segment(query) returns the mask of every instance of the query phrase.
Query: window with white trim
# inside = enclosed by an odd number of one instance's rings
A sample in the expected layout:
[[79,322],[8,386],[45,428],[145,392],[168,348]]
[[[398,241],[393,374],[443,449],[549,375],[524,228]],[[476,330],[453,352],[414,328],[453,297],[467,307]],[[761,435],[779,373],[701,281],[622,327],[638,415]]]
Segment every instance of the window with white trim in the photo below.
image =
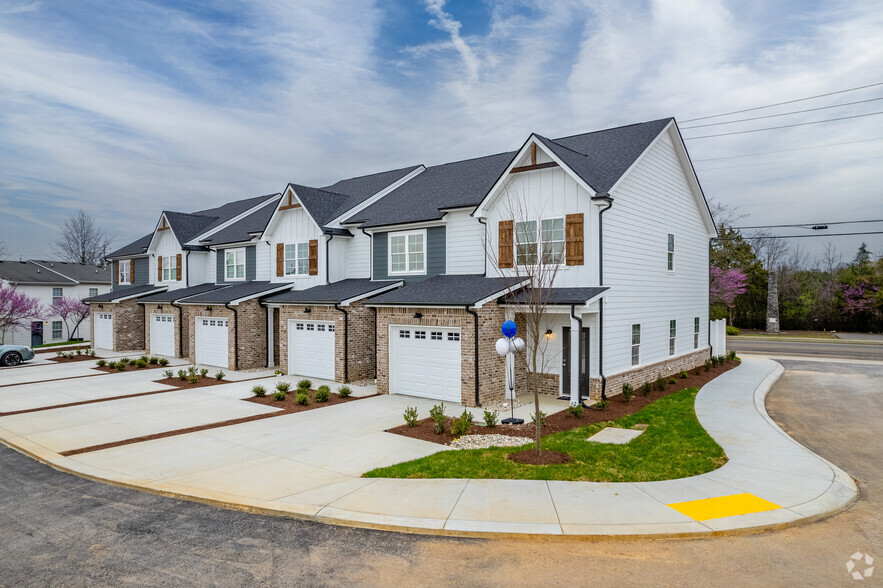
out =
[[426,230],[391,233],[388,236],[388,275],[405,274],[414,274],[425,273],[426,263]]
[[89,288],[89,297],[93,297],[98,295],[98,288]]
[[177,278],[177,261],[176,257],[168,256],[164,256],[162,259],[162,281],[175,281]]
[[667,257],[667,267],[668,271],[674,271],[674,240],[675,238],[673,234],[668,234]]
[[63,325],[62,321],[52,321],[52,339],[61,339],[63,335]]
[[130,284],[132,280],[131,279],[131,260],[118,260],[119,280],[118,284]]
[[699,349],[700,323],[700,317],[694,317],[694,324],[693,345],[694,349]]
[[536,264],[538,259],[541,259],[543,264],[559,264],[564,261],[565,227],[564,217],[538,220],[515,222],[515,258],[517,264],[523,266]]
[[674,355],[676,351],[677,321],[673,319],[674,320],[670,320],[669,337],[669,355]]
[[52,304],[56,304],[62,299],[63,295],[63,288],[58,287],[52,289]]
[[284,244],[284,276],[309,275],[309,246],[308,242]]
[[245,280],[245,248],[232,249],[225,250],[225,279],[230,281]]
[[640,364],[640,355],[641,333],[641,324],[633,324],[631,328],[631,365],[636,366]]

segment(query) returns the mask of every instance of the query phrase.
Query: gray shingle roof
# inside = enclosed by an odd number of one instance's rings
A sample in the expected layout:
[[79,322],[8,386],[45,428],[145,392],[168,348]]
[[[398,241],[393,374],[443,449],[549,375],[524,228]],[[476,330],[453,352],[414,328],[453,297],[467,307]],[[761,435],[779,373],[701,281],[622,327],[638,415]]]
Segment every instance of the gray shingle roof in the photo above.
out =
[[152,232],[106,255],[108,259],[120,257],[134,256],[141,255],[145,253],[153,237],[154,233]]
[[0,261],[0,278],[14,283],[29,284],[54,284],[71,285],[76,282],[58,273],[41,267],[28,261]]
[[444,215],[443,209],[478,205],[511,161],[515,152],[505,153],[430,167],[400,187],[346,220],[346,224],[364,222],[364,228],[441,219]]
[[387,292],[371,298],[366,302],[370,304],[389,305],[426,306],[449,305],[472,305],[491,296],[504,294],[513,280],[505,278],[489,278],[479,274],[477,275],[440,275]]
[[112,271],[109,265],[103,268],[90,264],[63,262],[48,260],[29,260],[31,263],[38,264],[71,279],[81,283],[94,284],[112,284]]
[[332,192],[322,189],[296,184],[289,184],[305,208],[320,227],[324,227],[327,223],[335,218],[335,213],[350,197],[346,195]]
[[181,289],[177,289],[150,295],[138,299],[138,303],[149,303],[153,304],[160,303],[171,303],[194,295],[201,294],[229,286],[225,285],[220,285],[207,283]]
[[270,294],[277,290],[282,289],[290,288],[292,284],[280,283],[273,283],[266,281],[253,281],[241,283],[200,294],[181,300],[181,304],[205,304],[209,305],[226,304],[238,300],[248,299],[260,297],[265,294]]
[[131,286],[117,289],[111,292],[84,299],[83,301],[87,303],[97,303],[106,302],[111,303],[132,298],[140,298],[140,296],[167,290],[167,286],[143,285],[139,286]]
[[214,246],[225,244],[245,242],[251,240],[254,233],[262,233],[273,216],[281,194],[267,204],[249,215],[224,228],[202,240],[201,243]]
[[217,221],[217,217],[192,214],[169,211],[164,211],[163,213],[168,221],[170,227],[181,245],[187,242],[194,237],[204,232],[205,228],[211,225]]
[[369,296],[375,292],[402,283],[401,281],[373,281],[369,279],[347,279],[334,283],[317,286],[303,290],[291,290],[272,295],[264,299],[264,303],[283,304],[338,304],[342,301],[356,299]]
[[329,186],[321,187],[322,190],[349,196],[338,208],[333,214],[332,218],[336,218],[409,174],[421,166],[416,165],[409,167],[352,178],[341,180]]
[[[608,287],[584,287],[580,288],[552,288],[545,292],[545,296],[540,292],[540,296],[545,299],[545,303],[551,305],[560,305],[583,304],[601,294],[609,289]],[[504,298],[504,302],[526,303],[531,300],[530,289],[524,289]]]

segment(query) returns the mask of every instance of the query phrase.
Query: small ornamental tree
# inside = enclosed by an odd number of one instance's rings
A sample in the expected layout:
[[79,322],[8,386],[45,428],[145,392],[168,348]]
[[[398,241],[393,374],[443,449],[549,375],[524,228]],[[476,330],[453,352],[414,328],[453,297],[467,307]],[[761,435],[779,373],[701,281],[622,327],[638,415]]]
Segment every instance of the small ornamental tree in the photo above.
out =
[[871,310],[875,307],[875,296],[879,289],[878,287],[870,284],[861,279],[854,287],[847,284],[841,285],[844,296],[843,312],[847,314],[852,315]]
[[90,307],[79,299],[68,297],[62,297],[54,302],[50,307],[50,314],[60,316],[62,319],[67,329],[68,335],[67,339],[70,340],[72,335],[83,321],[89,315]]
[[46,310],[37,298],[28,296],[14,287],[0,281],[0,341],[4,340],[8,331],[18,328],[29,328],[31,320],[43,320]]
[[713,265],[710,268],[711,279],[710,280],[710,295],[712,304],[720,303],[725,304],[728,308],[732,308],[735,302],[735,298],[746,291],[747,275],[737,269],[733,268],[725,270]]

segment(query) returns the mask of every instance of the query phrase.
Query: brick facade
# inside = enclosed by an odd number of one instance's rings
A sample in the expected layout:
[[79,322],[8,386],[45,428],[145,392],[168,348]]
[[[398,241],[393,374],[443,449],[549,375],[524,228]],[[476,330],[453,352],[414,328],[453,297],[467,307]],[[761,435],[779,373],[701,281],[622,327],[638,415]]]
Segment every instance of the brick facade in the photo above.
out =
[[117,303],[102,303],[90,304],[90,341],[94,341],[95,313],[109,313],[113,315],[113,351],[140,351],[145,349],[145,329],[144,312],[135,298]]
[[[644,366],[639,366],[633,369],[613,375],[607,375],[606,395],[610,397],[621,394],[623,384],[630,383],[636,391],[646,382],[653,382],[660,377],[667,378],[677,374],[681,371],[689,371],[703,365],[710,356],[710,348],[704,348],[685,354],[671,357],[662,361]],[[592,377],[590,384],[590,399],[597,400],[601,398],[601,379]]]
[[[389,325],[411,325],[417,327],[430,327],[435,326],[461,328],[461,403],[468,406],[475,406],[475,338],[474,317],[463,309],[457,308],[377,308],[377,389],[379,393],[389,393]],[[502,399],[505,392],[505,370],[504,359],[495,352],[494,344],[499,337],[499,329],[504,319],[504,311],[495,304],[488,304],[477,311],[479,318],[479,402],[484,403]],[[422,313],[422,318],[414,319],[414,313]]]
[[228,322],[228,369],[236,369],[236,334],[238,329],[238,369],[266,368],[267,362],[267,309],[261,305],[257,298],[240,303],[236,308],[236,313],[222,305],[202,306],[186,306],[185,319],[187,324],[188,356],[189,360],[195,363],[196,355],[195,351],[196,343],[195,331],[197,317],[227,318]]

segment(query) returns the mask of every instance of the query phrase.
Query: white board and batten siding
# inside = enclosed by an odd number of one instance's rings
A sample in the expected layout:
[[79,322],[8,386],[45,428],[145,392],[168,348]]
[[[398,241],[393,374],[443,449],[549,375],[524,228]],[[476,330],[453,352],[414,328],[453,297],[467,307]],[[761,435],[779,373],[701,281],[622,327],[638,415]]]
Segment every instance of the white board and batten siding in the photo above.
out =
[[471,217],[471,209],[450,211],[445,217],[446,225],[446,274],[480,274],[484,272],[484,250],[485,228],[476,218]]
[[[280,282],[293,283],[296,290],[305,289],[325,283],[326,277],[325,262],[326,264],[325,239],[319,227],[314,222],[302,207],[277,212],[269,228],[268,236],[269,278],[271,282]],[[276,276],[276,258],[277,244],[281,243],[286,244],[308,242],[315,239],[318,243],[318,275]]]
[[[693,352],[694,317],[700,318],[699,350],[708,347],[708,291],[709,235],[702,215],[670,136],[666,133],[658,139],[625,177],[612,194],[615,203],[603,216],[604,282],[611,290],[604,307],[604,366],[606,375],[631,370],[631,325],[641,323],[640,366],[666,360],[669,356],[669,320],[677,320],[676,355]],[[674,271],[667,270],[668,234],[674,234]]]
[[[176,238],[171,230],[164,230],[158,231],[154,239],[152,250],[152,255],[148,257],[149,274],[148,275],[148,282],[152,284],[163,285],[167,286],[169,291],[186,287],[187,281],[187,262]],[[172,258],[173,268],[176,261],[176,256],[180,254],[182,256],[181,261],[181,279],[164,281],[159,280],[158,265],[160,259]]]
[[275,268],[270,267],[271,261],[270,246],[264,241],[258,241],[255,245],[255,281],[270,281],[271,275],[275,275]]

